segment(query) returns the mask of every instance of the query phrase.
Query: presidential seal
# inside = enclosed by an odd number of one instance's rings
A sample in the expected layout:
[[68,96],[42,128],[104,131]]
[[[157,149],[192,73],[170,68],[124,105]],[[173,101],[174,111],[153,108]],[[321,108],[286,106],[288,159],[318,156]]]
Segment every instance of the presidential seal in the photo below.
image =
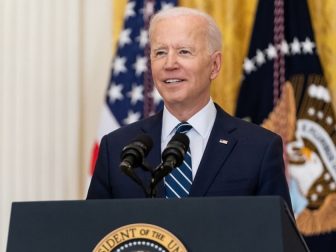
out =
[[113,231],[105,236],[96,246],[92,252],[187,252],[187,250],[180,240],[170,232],[158,226],[142,223],[132,224],[123,226]]

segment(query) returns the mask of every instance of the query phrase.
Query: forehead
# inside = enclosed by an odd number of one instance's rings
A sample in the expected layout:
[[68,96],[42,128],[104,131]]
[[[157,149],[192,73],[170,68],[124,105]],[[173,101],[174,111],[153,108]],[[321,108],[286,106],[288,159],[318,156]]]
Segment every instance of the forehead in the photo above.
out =
[[206,35],[207,25],[205,19],[201,17],[197,16],[186,15],[186,16],[176,16],[165,17],[156,21],[156,22],[152,24],[152,30],[151,34],[150,39],[151,44],[156,43],[165,43],[170,41],[173,42],[182,41],[180,42],[187,41],[192,41],[196,40],[199,42],[206,41]]

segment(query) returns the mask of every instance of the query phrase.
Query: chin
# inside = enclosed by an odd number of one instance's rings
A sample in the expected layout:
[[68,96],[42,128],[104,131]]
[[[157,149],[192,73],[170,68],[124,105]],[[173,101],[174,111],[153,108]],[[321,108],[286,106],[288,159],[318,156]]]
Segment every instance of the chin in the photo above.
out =
[[169,99],[164,99],[165,103],[170,105],[171,106],[182,105],[186,103],[186,97],[173,97],[169,96],[168,95]]
[[188,97],[186,93],[188,92],[186,91],[181,92],[181,90],[177,90],[173,91],[174,90],[170,90],[168,91],[167,91],[160,93],[161,95],[164,99],[164,101],[171,103],[177,102],[181,102],[186,101],[186,100]]

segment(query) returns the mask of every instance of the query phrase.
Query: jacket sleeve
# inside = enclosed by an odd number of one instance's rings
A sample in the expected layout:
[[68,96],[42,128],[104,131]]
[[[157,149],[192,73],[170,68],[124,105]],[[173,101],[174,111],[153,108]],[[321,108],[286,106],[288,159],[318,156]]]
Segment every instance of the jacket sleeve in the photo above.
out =
[[273,139],[273,141],[270,141],[265,150],[263,157],[258,184],[258,195],[278,195],[282,197],[286,203],[291,212],[293,213],[291,201],[287,182],[285,172],[285,168],[283,156],[281,153],[283,153],[283,144],[280,136],[276,135]]
[[109,153],[107,141],[107,137],[105,135],[101,140],[98,157],[95,168],[94,172],[89,188],[87,196],[87,199],[103,199],[112,198],[112,193],[111,186],[109,180],[109,165],[110,167]]

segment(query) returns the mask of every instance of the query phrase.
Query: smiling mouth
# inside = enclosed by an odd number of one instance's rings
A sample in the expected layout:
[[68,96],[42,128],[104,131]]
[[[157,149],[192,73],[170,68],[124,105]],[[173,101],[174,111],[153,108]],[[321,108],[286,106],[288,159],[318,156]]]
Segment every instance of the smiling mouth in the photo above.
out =
[[184,79],[166,79],[168,80],[164,80],[164,83],[170,84],[179,83],[184,81]]

